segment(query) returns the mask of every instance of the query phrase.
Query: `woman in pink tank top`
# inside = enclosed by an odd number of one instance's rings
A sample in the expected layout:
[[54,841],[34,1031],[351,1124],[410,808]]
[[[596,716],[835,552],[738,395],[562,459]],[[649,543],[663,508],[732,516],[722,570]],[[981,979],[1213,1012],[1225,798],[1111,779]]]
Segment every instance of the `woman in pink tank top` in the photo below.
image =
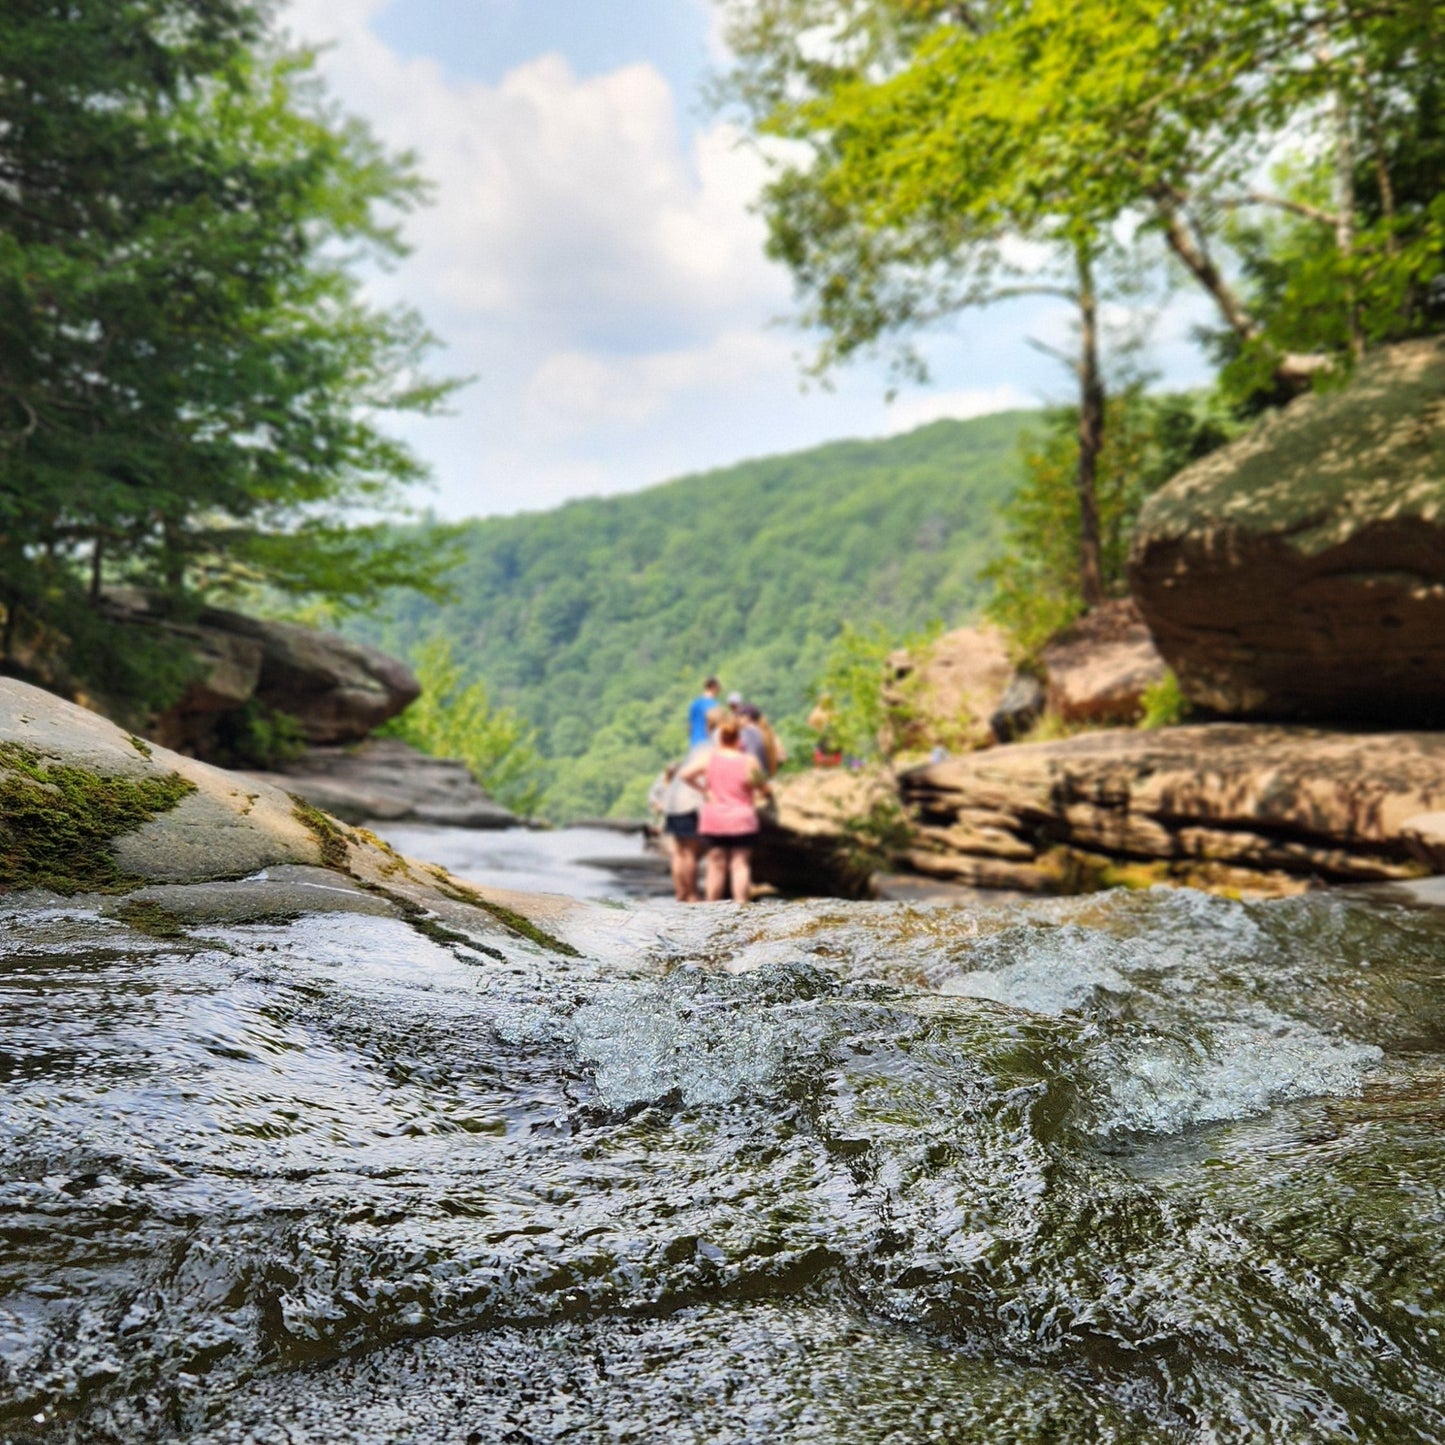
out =
[[751,885],[751,853],[760,832],[756,801],[771,792],[761,768],[741,747],[741,725],[737,718],[728,718],[717,731],[717,745],[711,753],[687,766],[678,777],[686,782],[700,779],[705,801],[700,811],[699,832],[707,849],[705,895],[708,901],[720,901],[730,879],[733,899],[740,902],[748,901]]

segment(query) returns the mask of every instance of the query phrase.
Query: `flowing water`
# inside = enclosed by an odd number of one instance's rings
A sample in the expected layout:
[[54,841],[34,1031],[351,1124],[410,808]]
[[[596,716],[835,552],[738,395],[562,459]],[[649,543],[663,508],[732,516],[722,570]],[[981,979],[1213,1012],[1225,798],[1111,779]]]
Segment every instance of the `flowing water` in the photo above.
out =
[[1155,891],[967,910],[929,905],[820,903],[684,910],[665,904],[598,904],[575,961],[518,942],[505,962],[427,940],[401,921],[338,914],[152,938],[73,906],[13,909],[0,920],[0,1440],[292,1445],[332,1442],[1020,1442],[1445,1441],[1445,1185],[1445,912],[1344,891],[1252,906],[1186,892]]

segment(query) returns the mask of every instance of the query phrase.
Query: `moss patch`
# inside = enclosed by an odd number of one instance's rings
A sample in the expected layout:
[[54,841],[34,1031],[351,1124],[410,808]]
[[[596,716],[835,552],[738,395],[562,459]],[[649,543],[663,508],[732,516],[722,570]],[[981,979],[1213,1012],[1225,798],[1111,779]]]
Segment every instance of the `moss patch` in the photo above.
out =
[[158,939],[178,939],[188,936],[182,922],[174,913],[155,902],[144,900],[129,900],[115,908],[113,916],[134,930]]
[[289,794],[293,805],[293,816],[316,837],[320,846],[320,860],[323,866],[338,871],[349,871],[349,852],[346,833],[328,815],[295,794]]
[[196,791],[195,785],[177,774],[143,778],[105,777],[69,764],[47,764],[37,752],[14,743],[0,743],[0,892],[39,886],[67,895],[83,891],[122,891],[142,881],[122,873],[108,846],[113,839],[174,808],[183,798]]
[[546,931],[514,910],[487,898],[451,877],[444,869],[434,867],[428,870],[438,882],[440,892],[453,900],[484,910],[512,932],[557,954],[569,957],[581,957],[580,951]]

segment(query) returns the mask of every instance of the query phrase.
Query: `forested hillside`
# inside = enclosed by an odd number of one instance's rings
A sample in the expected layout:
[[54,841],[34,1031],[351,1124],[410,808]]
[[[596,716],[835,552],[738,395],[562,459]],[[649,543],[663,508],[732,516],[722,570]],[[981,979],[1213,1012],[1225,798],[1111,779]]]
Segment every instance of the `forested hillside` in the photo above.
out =
[[408,593],[361,629],[369,639],[407,656],[440,631],[470,674],[485,679],[495,702],[512,706],[536,725],[547,766],[544,812],[553,817],[641,813],[648,784],[662,763],[684,747],[684,706],[710,671],[795,728],[810,707],[810,691],[829,643],[845,623],[899,632],[970,617],[982,597],[977,572],[998,548],[998,510],[1020,475],[1018,438],[1029,414],[1014,412],[963,422],[939,422],[893,440],[840,443],[677,480],[637,494],[571,503],[551,512],[477,521],[464,529],[464,561],[451,577],[456,600],[440,606]]

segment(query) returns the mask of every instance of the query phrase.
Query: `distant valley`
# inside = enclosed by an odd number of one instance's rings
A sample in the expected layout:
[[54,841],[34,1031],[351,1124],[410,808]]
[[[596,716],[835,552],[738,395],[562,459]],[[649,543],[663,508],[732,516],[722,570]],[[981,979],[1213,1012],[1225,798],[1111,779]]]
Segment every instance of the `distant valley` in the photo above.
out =
[[535,724],[548,771],[543,811],[554,818],[642,814],[648,785],[662,764],[683,750],[685,705],[709,671],[753,699],[798,739],[826,649],[845,622],[902,634],[936,621],[954,625],[974,615],[983,597],[978,571],[997,553],[1000,508],[1021,476],[1019,440],[1033,413],[1012,411],[963,422],[941,421],[896,438],[838,443],[683,478],[625,496],[571,502],[555,511],[476,521],[464,527],[464,559],[453,575],[455,601],[439,606],[410,593],[347,631],[407,656],[441,632],[470,673],[484,678],[496,702],[511,706]]

